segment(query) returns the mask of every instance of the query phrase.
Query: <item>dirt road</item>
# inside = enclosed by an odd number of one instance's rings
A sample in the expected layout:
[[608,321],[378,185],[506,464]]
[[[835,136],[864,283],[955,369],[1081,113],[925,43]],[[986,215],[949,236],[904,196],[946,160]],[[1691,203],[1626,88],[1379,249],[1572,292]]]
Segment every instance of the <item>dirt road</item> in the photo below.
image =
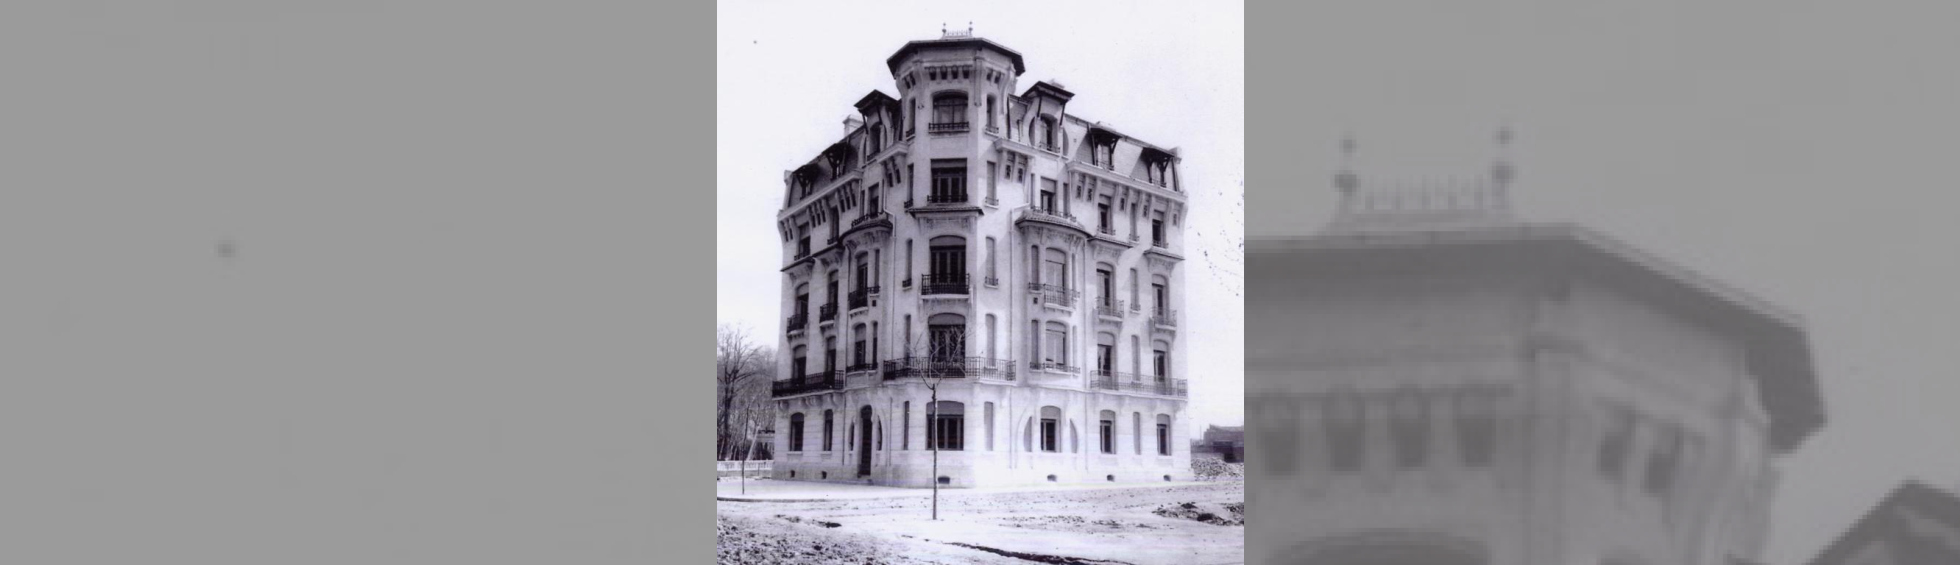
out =
[[722,563],[832,563],[1057,564],[1206,565],[1243,562],[1243,481],[1229,481],[1200,485],[1001,493],[949,490],[940,493],[940,521],[930,521],[930,500],[916,498],[874,499],[825,502],[718,502]]

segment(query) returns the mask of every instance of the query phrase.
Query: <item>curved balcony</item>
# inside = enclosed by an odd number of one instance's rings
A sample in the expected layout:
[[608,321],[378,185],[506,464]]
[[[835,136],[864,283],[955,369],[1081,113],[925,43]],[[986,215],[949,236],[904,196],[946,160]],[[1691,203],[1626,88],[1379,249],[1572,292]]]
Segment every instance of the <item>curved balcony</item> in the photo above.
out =
[[1062,286],[1039,283],[1029,283],[1028,290],[1043,305],[1071,310],[1074,306],[1075,299],[1079,297],[1079,292]]
[[844,383],[835,370],[816,374],[796,377],[789,380],[772,382],[772,397],[780,397],[819,391],[836,390],[842,390]]
[[909,378],[982,378],[986,379],[1015,380],[1014,363],[1010,360],[982,357],[940,357],[920,356],[888,360],[883,363],[883,379],[888,381]]
[[806,330],[808,326],[808,316],[807,312],[794,314],[787,318],[785,328],[787,334],[793,336]]
[[1188,398],[1188,386],[1186,379],[1169,379],[1157,377],[1150,380],[1140,380],[1136,374],[1097,370],[1089,383],[1091,389],[1135,393],[1180,398]]
[[1014,222],[1017,228],[1021,227],[1042,226],[1067,229],[1085,237],[1091,236],[1091,232],[1078,220],[1071,215],[1058,210],[1050,210],[1037,207],[1024,207],[1017,210]]
[[933,273],[920,276],[920,286],[922,295],[932,296],[937,295],[945,295],[964,296],[970,294],[970,276],[964,273]]

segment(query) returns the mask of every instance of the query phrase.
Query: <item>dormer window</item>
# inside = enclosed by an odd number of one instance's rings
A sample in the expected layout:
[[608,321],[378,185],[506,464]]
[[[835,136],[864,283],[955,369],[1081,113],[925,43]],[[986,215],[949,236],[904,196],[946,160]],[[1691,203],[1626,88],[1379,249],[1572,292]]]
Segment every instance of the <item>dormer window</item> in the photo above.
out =
[[1147,148],[1142,155],[1147,182],[1160,187],[1170,187],[1169,177],[1169,168],[1173,160],[1171,155],[1163,151],[1152,148]]
[[1057,151],[1059,150],[1054,119],[1047,116],[1041,116],[1038,121],[1038,127],[1036,137],[1043,149],[1051,151]]
[[1114,170],[1114,153],[1119,137],[1115,134],[1107,130],[1092,128],[1089,133],[1090,157],[1092,165],[1109,170]]

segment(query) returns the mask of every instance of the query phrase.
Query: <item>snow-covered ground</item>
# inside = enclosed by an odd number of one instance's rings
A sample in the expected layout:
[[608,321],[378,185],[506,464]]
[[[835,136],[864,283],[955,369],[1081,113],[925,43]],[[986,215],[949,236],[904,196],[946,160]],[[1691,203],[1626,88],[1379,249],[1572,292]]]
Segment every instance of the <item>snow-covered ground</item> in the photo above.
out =
[[873,563],[1018,564],[1037,563],[1210,565],[1243,563],[1243,501],[1243,480],[1229,479],[1212,482],[1158,486],[1002,490],[952,489],[940,491],[939,521],[931,521],[930,490],[865,488],[878,490],[855,491],[832,484],[810,484],[813,496],[794,495],[794,482],[760,481],[750,483],[750,494],[758,493],[757,485],[780,498],[805,501],[718,501],[718,537],[722,563]]

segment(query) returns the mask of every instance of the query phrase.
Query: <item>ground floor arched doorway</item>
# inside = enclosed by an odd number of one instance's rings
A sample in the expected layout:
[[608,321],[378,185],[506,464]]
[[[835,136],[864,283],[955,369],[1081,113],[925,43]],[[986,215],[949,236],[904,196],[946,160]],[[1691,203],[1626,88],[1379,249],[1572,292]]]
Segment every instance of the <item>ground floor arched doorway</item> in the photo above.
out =
[[862,477],[867,477],[871,474],[872,460],[872,410],[870,406],[861,407],[859,423],[857,427],[860,431],[858,435],[858,463],[857,476]]

